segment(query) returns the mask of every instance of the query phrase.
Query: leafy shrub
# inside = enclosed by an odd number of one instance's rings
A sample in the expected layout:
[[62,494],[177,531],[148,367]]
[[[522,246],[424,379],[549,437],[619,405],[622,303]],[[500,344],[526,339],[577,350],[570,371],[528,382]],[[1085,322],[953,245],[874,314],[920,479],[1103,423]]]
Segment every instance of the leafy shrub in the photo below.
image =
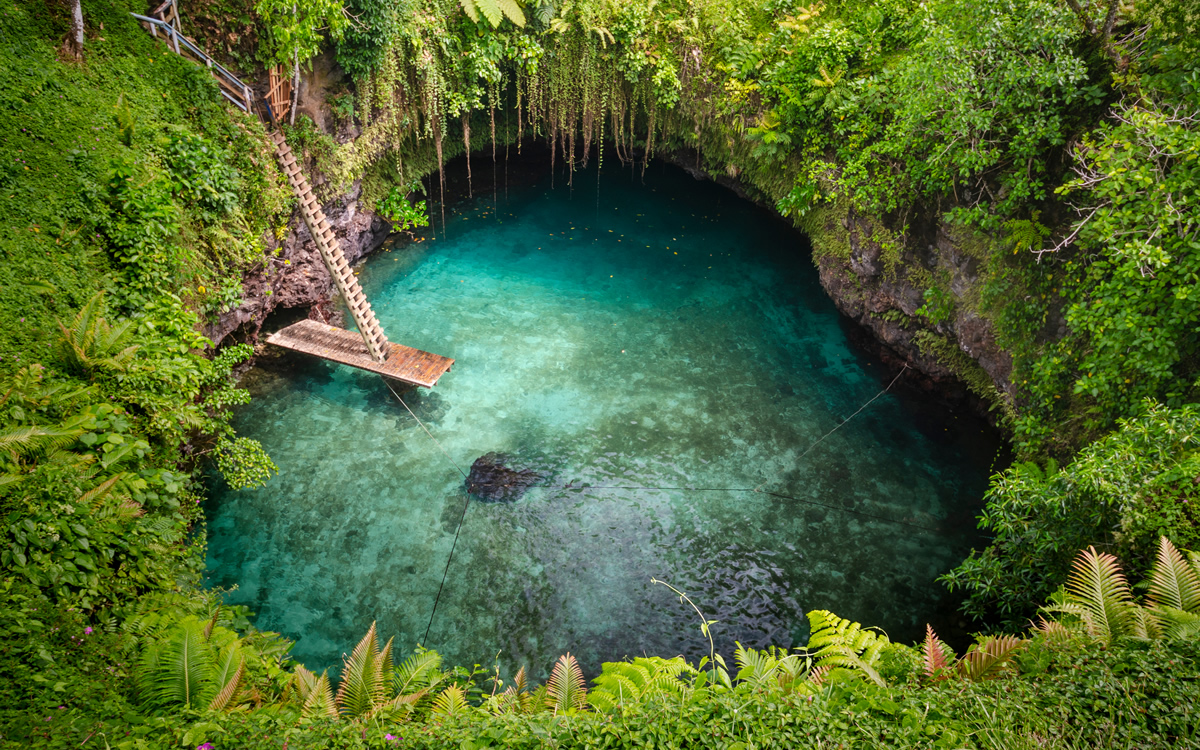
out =
[[397,186],[393,186],[389,193],[378,202],[377,209],[378,213],[393,224],[393,231],[407,231],[417,227],[429,226],[429,220],[426,209],[426,202],[422,200],[413,205],[408,199],[406,191]]
[[1122,421],[1117,432],[1085,448],[1072,463],[1060,470],[1053,462],[1044,467],[1029,463],[1017,464],[994,478],[985,498],[987,503],[980,524],[994,535],[989,548],[976,552],[942,580],[952,589],[965,592],[964,611],[981,619],[997,615],[1008,624],[1021,624],[1034,612],[1032,604],[1046,599],[1066,578],[1075,550],[1096,542],[1115,545],[1138,571],[1147,569],[1160,536],[1172,537],[1188,548],[1200,542],[1200,512],[1196,507],[1194,478],[1200,474],[1200,406],[1172,409],[1149,401],[1142,415]]

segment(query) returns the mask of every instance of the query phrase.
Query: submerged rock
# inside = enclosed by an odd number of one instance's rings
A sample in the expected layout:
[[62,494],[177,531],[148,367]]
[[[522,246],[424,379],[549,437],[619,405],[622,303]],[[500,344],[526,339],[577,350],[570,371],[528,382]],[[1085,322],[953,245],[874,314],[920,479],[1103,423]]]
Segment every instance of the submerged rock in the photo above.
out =
[[512,469],[505,465],[509,459],[507,455],[490,452],[478,458],[473,464],[466,482],[468,492],[483,502],[512,502],[520,498],[528,488],[532,486],[542,477],[536,471]]

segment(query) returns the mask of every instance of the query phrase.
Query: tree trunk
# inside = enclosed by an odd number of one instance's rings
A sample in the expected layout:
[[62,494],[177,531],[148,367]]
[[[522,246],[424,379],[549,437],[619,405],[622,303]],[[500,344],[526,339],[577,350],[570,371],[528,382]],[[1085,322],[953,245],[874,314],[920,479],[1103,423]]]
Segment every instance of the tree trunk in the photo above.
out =
[[63,48],[66,54],[77,60],[81,58],[85,36],[83,16],[81,4],[81,0],[72,0],[72,14],[70,35],[64,41]]
[[[300,79],[299,74],[298,49],[293,56],[294,64],[293,75],[291,104],[289,118],[289,125],[294,126],[295,122],[296,110],[298,102],[298,92]],[[297,3],[293,3],[293,13],[295,16],[298,12]]]
[[292,87],[292,92],[289,121],[289,125],[294,126],[298,101],[298,94],[300,79],[298,59],[298,52],[294,56],[294,67]]

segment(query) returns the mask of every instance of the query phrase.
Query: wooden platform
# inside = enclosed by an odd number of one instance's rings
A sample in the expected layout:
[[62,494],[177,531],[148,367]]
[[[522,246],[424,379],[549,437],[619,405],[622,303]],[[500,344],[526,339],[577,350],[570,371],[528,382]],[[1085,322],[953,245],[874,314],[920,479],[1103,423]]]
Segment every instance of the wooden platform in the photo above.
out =
[[313,320],[305,320],[269,335],[267,342],[281,347],[319,357],[415,385],[432,388],[443,374],[449,371],[455,360],[449,358],[389,342],[385,345],[390,353],[385,362],[379,363],[372,360],[362,337],[358,332],[337,328]]

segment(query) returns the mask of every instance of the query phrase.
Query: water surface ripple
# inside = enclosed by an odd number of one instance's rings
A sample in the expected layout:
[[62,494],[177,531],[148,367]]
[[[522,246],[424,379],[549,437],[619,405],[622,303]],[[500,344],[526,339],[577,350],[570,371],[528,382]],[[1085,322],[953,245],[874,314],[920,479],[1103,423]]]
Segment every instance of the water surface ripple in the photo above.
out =
[[[651,576],[684,589],[711,620],[719,647],[803,644],[806,610],[823,607],[910,640],[946,610],[945,593],[933,580],[962,558],[975,538],[971,519],[998,443],[977,420],[942,412],[897,387],[801,458],[809,447],[887,385],[893,373],[848,343],[845,324],[820,288],[805,240],[732,194],[671,169],[656,169],[636,181],[626,173],[578,175],[575,190],[543,184],[479,197],[451,216],[445,235],[376,254],[359,276],[392,340],[456,358],[456,366],[433,391],[408,392],[406,400],[461,467],[494,450],[546,475],[545,483],[513,504],[470,503],[428,643],[453,663],[490,665],[498,652],[506,674],[522,663],[543,676],[559,654],[571,650],[594,676],[601,661],[643,654],[699,656],[708,653],[693,613]],[[423,637],[464,502],[463,479],[377,377],[291,354],[264,360],[245,380],[255,398],[236,418],[239,432],[261,440],[281,470],[262,490],[232,492],[215,484],[208,510],[210,584],[237,588],[225,597],[258,613],[256,625],[297,639],[294,656],[314,668],[337,665],[373,620],[407,652]],[[631,487],[752,488],[758,486],[795,499],[747,492],[627,489]]]

